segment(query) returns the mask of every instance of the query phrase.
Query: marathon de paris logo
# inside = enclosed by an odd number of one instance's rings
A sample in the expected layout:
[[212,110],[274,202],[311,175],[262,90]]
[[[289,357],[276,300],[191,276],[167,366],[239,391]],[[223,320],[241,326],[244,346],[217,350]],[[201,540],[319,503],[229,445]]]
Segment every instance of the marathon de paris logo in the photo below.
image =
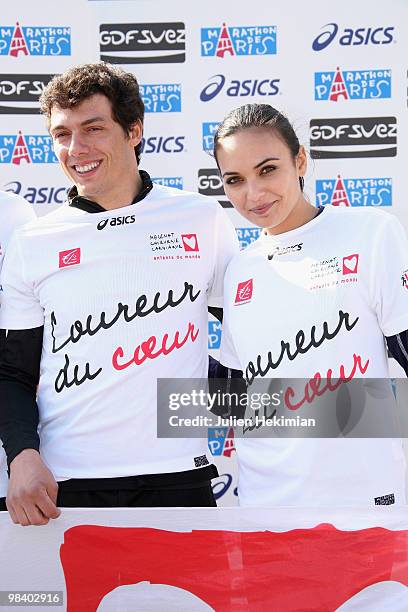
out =
[[180,63],[185,62],[185,24],[181,22],[168,22],[164,23],[134,23],[104,24],[100,25],[100,60],[116,64],[141,64],[164,63]]
[[392,206],[392,177],[374,177],[344,178],[339,174],[336,179],[331,178],[316,180],[316,201],[319,206],[323,206],[327,205],[352,207],[357,206]]
[[66,26],[53,25],[41,26],[37,25],[33,26],[21,26],[19,22],[16,22],[15,26],[0,25],[0,55],[6,55],[17,58],[20,56],[67,56],[71,55],[71,28]]
[[20,130],[17,135],[13,134],[6,135],[0,134],[0,164],[10,164],[19,165],[23,163],[32,164],[40,164],[59,163],[53,151],[52,139],[49,134],[34,135],[32,134],[23,134]]

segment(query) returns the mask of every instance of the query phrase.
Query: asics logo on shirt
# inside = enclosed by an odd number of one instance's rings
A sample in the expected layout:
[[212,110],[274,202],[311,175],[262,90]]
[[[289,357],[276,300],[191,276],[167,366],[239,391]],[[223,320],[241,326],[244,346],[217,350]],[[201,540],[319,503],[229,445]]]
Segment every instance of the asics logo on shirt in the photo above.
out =
[[122,216],[110,218],[102,219],[97,225],[97,230],[102,230],[108,226],[113,227],[129,224],[133,224],[135,221],[135,215],[129,215],[127,216]]
[[284,255],[299,251],[302,249],[303,243],[299,243],[299,244],[282,247],[276,246],[272,252],[272,253],[268,254],[268,260],[272,260],[273,259],[275,255]]

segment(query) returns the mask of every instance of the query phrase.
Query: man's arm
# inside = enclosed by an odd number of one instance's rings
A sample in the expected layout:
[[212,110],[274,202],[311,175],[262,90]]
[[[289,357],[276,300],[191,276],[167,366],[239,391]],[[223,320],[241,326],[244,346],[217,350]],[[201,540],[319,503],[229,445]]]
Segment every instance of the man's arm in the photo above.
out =
[[39,454],[38,419],[38,409],[36,401],[36,390],[38,383],[42,348],[43,326],[26,330],[11,330],[6,333],[0,359],[0,437],[6,452],[10,476],[7,499],[7,506],[13,522],[25,525],[39,525],[46,524],[50,518],[56,518],[60,513],[55,504],[58,490],[58,486],[51,473],[42,461]]
[[386,337],[387,346],[391,354],[401,366],[404,370],[408,377],[408,329],[397,334],[392,336]]
[[211,412],[216,415],[225,418],[232,416],[239,418],[243,418],[245,414],[247,399],[247,388],[246,381],[244,380],[242,371],[226,367],[209,355],[208,380],[209,391],[213,397],[220,398],[220,403],[215,402]]

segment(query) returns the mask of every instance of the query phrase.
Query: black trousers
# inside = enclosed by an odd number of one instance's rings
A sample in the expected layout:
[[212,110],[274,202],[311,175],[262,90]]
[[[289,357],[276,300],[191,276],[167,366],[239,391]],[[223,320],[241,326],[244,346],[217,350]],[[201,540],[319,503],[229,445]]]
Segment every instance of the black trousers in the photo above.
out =
[[[102,479],[72,479],[58,483],[57,507],[85,508],[92,507],[104,508],[109,507],[213,507],[217,505],[211,488],[211,479],[219,475],[214,464],[198,469],[174,473]],[[6,510],[4,498],[0,498],[0,510]]]

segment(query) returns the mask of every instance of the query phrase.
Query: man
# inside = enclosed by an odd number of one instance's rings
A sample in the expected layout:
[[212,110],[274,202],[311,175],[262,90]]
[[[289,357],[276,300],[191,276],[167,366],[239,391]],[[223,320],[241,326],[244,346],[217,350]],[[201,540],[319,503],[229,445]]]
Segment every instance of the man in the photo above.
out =
[[156,378],[207,377],[207,304],[221,307],[223,278],[226,265],[238,248],[234,229],[219,204],[201,196],[153,184],[145,171],[139,171],[144,107],[135,77],[107,64],[98,63],[73,68],[49,82],[40,99],[60,165],[74,185],[64,206],[17,233],[6,258],[4,269],[4,301],[0,326],[9,330],[1,373],[0,392],[5,399],[0,415],[0,433],[9,459],[10,477],[7,505],[14,523],[43,525],[60,514],[57,506],[215,506],[210,483],[217,470],[207,462],[205,440],[156,439]]
[[[34,219],[35,214],[31,205],[23,198],[14,194],[0,191],[0,273],[2,266],[3,260],[6,248],[12,233],[16,228]],[[2,449],[0,449],[0,511],[6,510],[4,498],[6,494],[7,486],[6,457]],[[5,339],[5,334],[4,330],[0,330],[0,356],[3,350]],[[0,281],[0,308],[1,306],[1,296],[2,290]]]

